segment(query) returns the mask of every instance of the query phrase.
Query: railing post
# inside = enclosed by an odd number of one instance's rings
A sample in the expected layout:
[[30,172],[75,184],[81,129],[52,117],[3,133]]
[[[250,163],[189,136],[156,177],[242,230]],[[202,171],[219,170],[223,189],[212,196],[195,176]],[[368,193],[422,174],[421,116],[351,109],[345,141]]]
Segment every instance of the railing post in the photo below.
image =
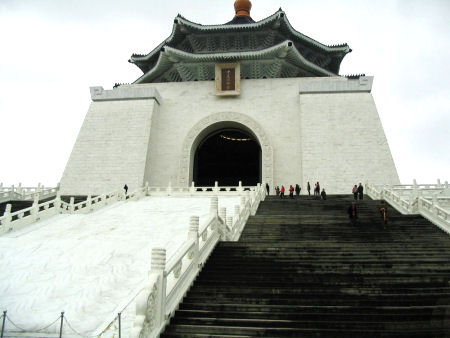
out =
[[189,225],[190,224],[189,228],[188,239],[191,239],[195,241],[193,252],[190,253],[189,258],[192,259],[195,267],[198,267],[199,247],[199,236],[198,232],[199,228],[199,217],[197,216],[191,216]]
[[74,211],[74,199],[75,201],[74,197],[70,197],[70,205],[69,210],[72,214]]
[[59,191],[58,191],[54,200],[54,202],[53,202],[56,213],[60,213],[61,209],[61,200],[60,196]]
[[34,222],[35,221],[38,220],[39,206],[39,195],[37,194],[35,194],[34,199],[32,206],[31,214]]
[[164,272],[166,264],[166,250],[163,248],[153,248],[151,258],[151,267],[150,274],[154,274],[158,276],[156,288],[158,291],[156,295],[155,304],[155,313],[154,315],[155,325],[154,327],[158,328],[162,325],[165,320],[166,289],[166,278]]
[[5,217],[4,222],[5,223],[1,225],[4,229],[3,233],[4,232],[10,231],[12,229],[11,224],[12,221],[11,212],[12,205],[11,204],[7,204],[5,208],[4,214],[3,216]]
[[238,187],[237,190],[240,194],[241,193],[244,191],[242,185],[242,181],[239,181]]
[[193,194],[195,193],[195,184],[193,181],[189,189],[190,193]]
[[218,198],[217,196],[213,196],[210,201],[210,216],[213,217],[217,217],[218,215]]
[[448,181],[445,181],[445,188],[448,189],[449,188],[449,184]]
[[64,315],[64,312],[61,312],[60,328],[59,334],[59,338],[63,337],[62,336],[63,326]]
[[7,314],[7,313],[6,309],[4,312],[3,310],[3,317],[2,324],[1,335],[0,337],[3,338],[5,326],[5,322]]
[[219,216],[221,220],[220,224],[220,228],[221,240],[224,241],[227,239],[226,218],[226,216],[227,212],[225,207],[221,207],[219,211]]
[[88,210],[89,211],[93,210],[92,209],[92,196],[89,194],[87,197],[86,203],[86,207]]
[[218,181],[215,181],[215,184],[213,190],[214,193],[218,193],[219,191]]
[[443,187],[442,186],[440,179],[438,177],[437,182],[438,189],[439,188]]

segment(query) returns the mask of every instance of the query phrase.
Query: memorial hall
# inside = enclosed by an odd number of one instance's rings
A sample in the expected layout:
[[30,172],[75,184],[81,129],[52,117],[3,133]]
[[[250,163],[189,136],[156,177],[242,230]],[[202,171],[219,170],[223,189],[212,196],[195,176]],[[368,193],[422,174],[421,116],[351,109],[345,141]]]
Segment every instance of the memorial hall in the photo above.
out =
[[[450,190],[448,182],[433,184],[401,184],[372,94],[373,76],[340,74],[340,65],[352,50],[348,44],[325,45],[295,30],[282,9],[259,21],[252,19],[250,0],[235,0],[232,20],[218,25],[201,25],[179,15],[174,18],[172,33],[157,46],[149,46],[145,54],[132,54],[128,62],[143,73],[130,84],[115,84],[111,90],[98,86],[90,87],[91,102],[58,187],[0,186],[0,306],[0,337],[128,337],[132,338],[183,337],[450,337]],[[322,189],[308,192],[318,182]]]
[[249,1],[236,1],[236,16],[226,24],[206,25],[192,22],[180,15],[174,18],[172,34],[146,54],[132,54],[128,61],[142,71],[143,75],[130,84],[117,84],[111,91],[98,86],[89,88],[92,101],[61,179],[61,194],[89,195],[114,191],[126,183],[132,189],[145,185],[183,187],[194,186],[236,186],[240,180],[244,186],[268,183],[270,187],[293,184],[305,185],[319,181],[331,193],[343,193],[359,182],[398,184],[399,179],[372,94],[373,76],[358,75],[348,76],[339,74],[340,65],[346,55],[352,51],[346,43],[328,46],[298,32],[291,26],[285,12],[280,9],[272,15],[259,21],[252,20]]

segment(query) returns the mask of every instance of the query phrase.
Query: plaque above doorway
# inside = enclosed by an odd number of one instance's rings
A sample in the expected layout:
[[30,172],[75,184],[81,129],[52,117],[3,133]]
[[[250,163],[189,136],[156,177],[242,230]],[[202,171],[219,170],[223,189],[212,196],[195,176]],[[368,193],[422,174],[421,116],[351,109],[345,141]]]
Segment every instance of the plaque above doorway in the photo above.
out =
[[240,95],[240,63],[219,63],[215,65],[215,75],[216,91],[216,95],[223,96],[233,96]]

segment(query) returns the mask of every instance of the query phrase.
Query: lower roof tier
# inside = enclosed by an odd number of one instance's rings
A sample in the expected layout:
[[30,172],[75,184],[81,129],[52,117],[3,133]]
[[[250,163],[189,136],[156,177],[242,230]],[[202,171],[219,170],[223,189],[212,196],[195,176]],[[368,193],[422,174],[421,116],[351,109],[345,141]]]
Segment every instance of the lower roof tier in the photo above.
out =
[[258,51],[246,52],[238,52],[207,54],[198,54],[188,53],[171,47],[165,46],[159,57],[158,61],[154,67],[134,82],[135,83],[176,82],[189,81],[199,81],[214,80],[215,76],[215,63],[240,62],[241,66],[241,78],[246,79],[276,78],[299,77],[330,76],[338,75],[320,67],[314,63],[304,58],[298,51],[292,41],[284,41],[278,45]]

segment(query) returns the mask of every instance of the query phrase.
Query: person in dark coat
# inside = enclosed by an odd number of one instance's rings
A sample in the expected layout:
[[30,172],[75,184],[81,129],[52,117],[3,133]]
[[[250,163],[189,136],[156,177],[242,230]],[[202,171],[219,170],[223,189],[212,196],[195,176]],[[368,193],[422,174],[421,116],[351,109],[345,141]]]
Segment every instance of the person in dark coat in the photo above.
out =
[[270,190],[269,185],[267,182],[266,185],[267,195],[269,195]]
[[299,185],[297,183],[295,187],[296,196],[299,196],[300,194],[301,189]]
[[125,195],[126,195],[128,190],[128,186],[125,184],[123,188],[125,191]]
[[358,189],[356,183],[352,189],[352,192],[354,196],[354,199],[357,200],[358,193]]
[[322,200],[326,200],[327,199],[327,195],[326,194],[325,189],[322,189],[322,191],[320,195]]
[[363,189],[364,189],[362,185],[361,184],[360,182],[358,188],[358,190],[357,188],[359,199],[362,200],[363,198]]
[[276,186],[275,189],[276,195],[279,196],[280,194],[280,190],[279,186]]
[[347,211],[351,224],[354,225],[356,224],[358,217],[357,211],[356,204],[357,203],[353,202],[352,203],[349,207]]
[[310,185],[309,180],[307,183],[307,187],[308,195],[310,195],[311,186]]
[[293,195],[294,191],[294,187],[291,185],[290,184],[289,192],[289,196],[292,200],[294,198]]

